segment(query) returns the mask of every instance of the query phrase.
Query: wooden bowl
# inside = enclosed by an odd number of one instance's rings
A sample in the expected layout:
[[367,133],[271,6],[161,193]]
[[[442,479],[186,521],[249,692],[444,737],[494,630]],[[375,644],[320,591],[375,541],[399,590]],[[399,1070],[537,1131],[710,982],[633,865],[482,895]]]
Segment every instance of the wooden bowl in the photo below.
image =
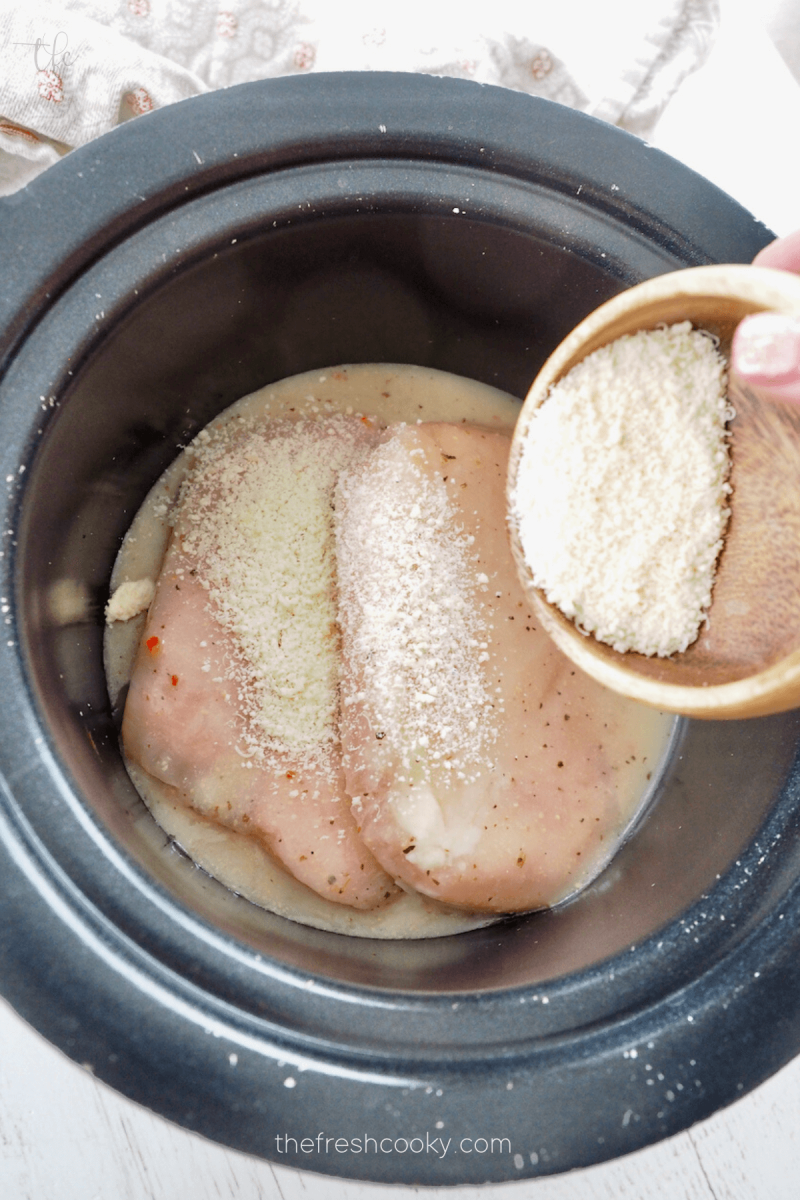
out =
[[[714,585],[709,618],[696,641],[684,652],[665,659],[628,652],[623,654],[581,632],[534,585],[520,545],[513,513],[509,518],[512,547],[521,579],[543,626],[565,654],[586,673],[616,691],[661,709],[702,718],[736,718],[773,713],[800,706],[800,406],[762,400],[733,376],[727,394],[737,414],[731,424],[731,515]],[[509,496],[513,494],[523,445],[535,410],[545,401],[552,386],[588,354],[625,334],[686,320],[718,337],[720,352],[729,357],[734,330],[743,316],[767,309],[800,316],[800,276],[764,268],[724,265],[684,269],[654,278],[625,291],[593,312],[560,344],[541,369],[527,397],[515,431],[509,467]]]

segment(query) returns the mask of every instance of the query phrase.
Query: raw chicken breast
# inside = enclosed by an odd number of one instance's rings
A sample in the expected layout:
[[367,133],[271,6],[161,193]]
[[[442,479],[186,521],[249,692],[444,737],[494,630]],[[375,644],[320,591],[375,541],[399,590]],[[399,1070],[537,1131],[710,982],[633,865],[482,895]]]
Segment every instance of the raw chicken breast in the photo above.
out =
[[477,427],[434,424],[395,428],[392,437],[342,473],[336,494],[340,617],[345,662],[341,728],[346,784],[364,841],[387,872],[406,885],[452,905],[492,912],[531,910],[556,903],[597,871],[610,853],[625,821],[612,762],[622,762],[637,746],[625,729],[626,703],[577,672],[533,622],[516,575],[505,528],[505,484],[510,438]]
[[358,423],[339,420],[234,436],[199,458],[199,465],[181,501],[175,532],[167,552],[132,675],[121,732],[126,757],[169,786],[201,816],[260,839],[293,876],[328,900],[366,910],[390,900],[398,891],[359,838],[346,796],[336,729],[339,650],[335,622],[330,494],[338,467],[365,440]]
[[252,760],[231,669],[237,649],[208,611],[208,596],[197,583],[175,574],[175,554],[163,569],[135,666],[125,709],[122,736],[126,755],[152,776],[169,785],[200,815],[260,839],[296,878],[327,899],[367,910],[386,900],[397,890],[359,838],[343,786],[338,747],[330,747],[320,765],[277,753],[266,766]]

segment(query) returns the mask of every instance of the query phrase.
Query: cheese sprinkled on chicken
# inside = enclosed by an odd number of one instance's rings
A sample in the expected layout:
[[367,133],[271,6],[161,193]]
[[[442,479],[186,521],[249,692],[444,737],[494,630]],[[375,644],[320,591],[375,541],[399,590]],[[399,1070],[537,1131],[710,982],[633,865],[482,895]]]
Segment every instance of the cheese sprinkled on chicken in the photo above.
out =
[[195,465],[181,492],[175,530],[186,555],[195,562],[198,580],[207,591],[214,616],[241,649],[242,666],[232,672],[249,733],[249,751],[262,754],[271,748],[314,755],[317,748],[330,746],[338,740],[339,639],[336,619],[334,554],[331,499],[337,475],[375,435],[359,421],[340,415],[320,421],[282,422],[256,428],[227,426],[211,440],[197,442]]

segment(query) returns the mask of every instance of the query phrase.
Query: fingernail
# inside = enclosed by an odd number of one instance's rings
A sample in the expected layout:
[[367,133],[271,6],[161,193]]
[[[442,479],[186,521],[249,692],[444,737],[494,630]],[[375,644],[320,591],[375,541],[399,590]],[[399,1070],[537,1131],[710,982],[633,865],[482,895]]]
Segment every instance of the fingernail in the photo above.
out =
[[767,386],[794,382],[800,379],[800,319],[773,312],[763,312],[746,317],[737,328],[732,346],[732,368],[740,377],[755,385]]

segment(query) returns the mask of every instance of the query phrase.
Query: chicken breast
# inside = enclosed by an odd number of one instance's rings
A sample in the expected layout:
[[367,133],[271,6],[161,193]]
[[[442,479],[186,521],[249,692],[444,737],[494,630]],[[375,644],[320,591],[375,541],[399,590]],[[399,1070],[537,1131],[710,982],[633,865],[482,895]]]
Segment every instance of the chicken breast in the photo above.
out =
[[625,731],[629,705],[576,671],[535,624],[525,602],[508,545],[505,523],[505,482],[510,439],[503,434],[443,423],[395,428],[392,437],[343,472],[336,493],[336,534],[344,663],[341,729],[345,778],[362,838],[386,871],[406,885],[452,905],[489,912],[526,911],[553,904],[580,887],[607,859],[630,813],[627,796],[621,797],[616,766],[637,750],[634,735]]
[[337,734],[339,650],[335,619],[330,495],[339,466],[366,444],[364,426],[342,420],[240,432],[202,453],[181,499],[175,530],[165,558],[131,678],[122,731],[125,755],[206,818],[258,838],[294,877],[328,900],[366,910],[389,901],[398,891],[361,840],[346,796]]

